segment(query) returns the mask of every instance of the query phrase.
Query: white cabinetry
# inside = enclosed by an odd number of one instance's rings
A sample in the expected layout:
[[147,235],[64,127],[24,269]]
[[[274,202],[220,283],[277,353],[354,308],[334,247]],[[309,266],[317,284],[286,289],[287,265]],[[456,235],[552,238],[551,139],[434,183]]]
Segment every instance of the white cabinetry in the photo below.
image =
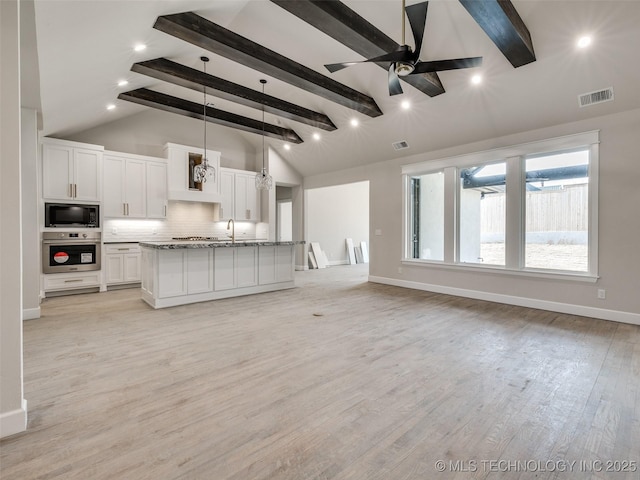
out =
[[259,246],[259,284],[264,285],[276,283],[293,281],[294,262],[293,246],[289,245],[279,245],[275,246]]
[[120,244],[111,244],[105,245],[105,281],[107,285],[111,285],[133,283],[137,283],[141,281],[141,251],[138,243],[122,243]]
[[66,273],[46,274],[42,275],[43,281],[43,288],[45,292],[50,292],[63,291],[77,289],[100,287],[101,275],[101,271],[93,271],[89,272],[78,272]]
[[105,152],[104,159],[104,195],[103,208],[104,216],[108,218],[162,218],[166,217],[167,188],[166,184],[167,168],[164,160],[130,154],[115,152]]
[[101,200],[101,181],[103,147],[54,139],[44,138],[42,142],[43,192],[42,196],[44,200],[81,201],[96,202]]
[[232,247],[218,248],[214,249],[215,253],[215,290],[217,291],[240,288],[251,287],[258,284],[258,247],[254,246],[249,246],[245,247]]
[[219,209],[219,220],[227,220],[232,218],[237,221],[247,221],[256,222],[260,221],[260,197],[255,186],[255,172],[251,172],[240,170],[221,168],[220,178],[221,194],[221,198]]
[[221,198],[220,191],[220,152],[207,149],[207,162],[214,169],[214,173],[202,184],[193,183],[193,167],[202,160],[203,149],[168,143],[165,147],[165,155],[168,160],[168,199],[173,200],[208,202],[220,202]]
[[[158,263],[158,298],[164,298],[200,294],[213,292],[213,266],[214,258],[213,249],[178,249],[162,251],[162,261]],[[145,281],[143,288],[148,291],[148,287]]]

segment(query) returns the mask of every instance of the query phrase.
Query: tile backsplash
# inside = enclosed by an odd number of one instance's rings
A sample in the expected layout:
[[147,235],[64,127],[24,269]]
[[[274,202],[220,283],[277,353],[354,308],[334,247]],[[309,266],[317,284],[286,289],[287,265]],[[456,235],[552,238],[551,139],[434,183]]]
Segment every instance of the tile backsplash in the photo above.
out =
[[[103,223],[103,242],[122,242],[155,241],[169,240],[173,237],[194,236],[217,237],[224,240],[230,236],[230,231],[226,230],[227,222],[215,221],[216,215],[216,205],[209,203],[172,201],[168,203],[167,218],[163,220],[135,219],[106,219]],[[268,239],[268,223],[241,222],[237,221],[235,225],[236,238],[263,239]]]

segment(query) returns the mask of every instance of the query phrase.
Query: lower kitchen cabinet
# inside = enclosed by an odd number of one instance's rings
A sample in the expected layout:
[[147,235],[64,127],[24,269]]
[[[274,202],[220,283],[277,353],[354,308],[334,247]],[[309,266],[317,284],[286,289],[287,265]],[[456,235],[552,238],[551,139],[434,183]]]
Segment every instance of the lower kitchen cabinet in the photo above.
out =
[[287,245],[272,246],[259,246],[259,284],[264,285],[283,282],[293,281],[294,261],[293,246]]
[[118,244],[109,244],[105,245],[105,283],[108,285],[113,285],[135,283],[141,282],[141,249],[137,243],[120,243]]
[[46,292],[61,292],[69,290],[93,288],[97,288],[100,287],[100,283],[101,271],[90,271],[88,272],[74,272],[66,273],[46,274],[42,275],[43,281],[43,288],[46,297]]

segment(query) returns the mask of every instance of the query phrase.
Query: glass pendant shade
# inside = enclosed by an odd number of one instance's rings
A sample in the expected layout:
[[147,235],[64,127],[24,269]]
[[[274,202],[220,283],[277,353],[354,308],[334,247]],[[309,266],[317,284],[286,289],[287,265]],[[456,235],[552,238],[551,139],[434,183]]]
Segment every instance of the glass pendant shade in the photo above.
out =
[[255,179],[255,183],[256,189],[263,190],[270,190],[273,186],[273,178],[269,174],[266,169],[267,168],[262,168],[261,172],[257,173]]
[[[207,158],[207,114],[206,107],[207,109],[206,94],[206,85],[203,90],[204,94],[203,110],[204,126],[204,140],[202,162],[194,167],[193,170],[194,181],[197,183],[204,183],[211,178],[215,182],[216,171],[214,166],[209,165]],[[206,65],[209,60],[209,57],[202,56],[200,58],[203,63],[203,71],[206,76]]]

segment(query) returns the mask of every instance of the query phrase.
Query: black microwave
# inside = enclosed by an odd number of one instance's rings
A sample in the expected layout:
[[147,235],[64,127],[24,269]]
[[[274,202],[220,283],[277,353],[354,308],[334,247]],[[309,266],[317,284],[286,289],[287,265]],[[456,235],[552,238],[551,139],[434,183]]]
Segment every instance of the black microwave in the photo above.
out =
[[95,228],[99,227],[99,205],[61,204],[45,203],[45,227],[76,227]]

